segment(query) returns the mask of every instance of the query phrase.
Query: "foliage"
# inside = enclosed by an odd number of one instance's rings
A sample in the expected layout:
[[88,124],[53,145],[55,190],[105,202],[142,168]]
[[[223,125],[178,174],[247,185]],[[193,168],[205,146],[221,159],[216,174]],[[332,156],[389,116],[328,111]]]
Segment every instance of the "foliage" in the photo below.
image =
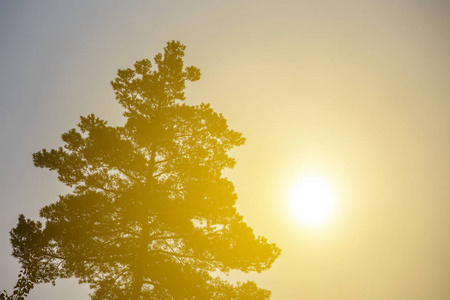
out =
[[[36,277],[38,269],[37,266],[37,261],[31,257],[27,257],[26,260],[27,261],[26,266],[20,272],[15,286],[13,292],[10,296],[6,290],[0,293],[0,300],[24,300],[34,286],[37,276]],[[23,216],[20,217],[23,218]]]
[[25,257],[32,255],[37,258],[38,272],[32,282],[50,282],[58,278],[77,277],[81,283],[88,283],[93,291],[91,299],[268,299],[271,292],[258,288],[252,281],[233,285],[220,278],[212,276],[213,272],[235,270],[260,272],[269,268],[281,251],[263,237],[256,236],[235,209],[236,196],[233,185],[222,173],[225,168],[232,168],[236,161],[227,154],[229,150],[244,143],[241,133],[230,129],[225,118],[213,110],[209,104],[185,105],[185,82],[199,80],[201,71],[194,67],[183,67],[184,46],[172,40],[154,59],[155,66],[147,59],[135,62],[134,67],[118,71],[117,78],[111,82],[118,102],[125,108],[126,125],[114,127],[92,114],[82,118],[77,127],[61,135],[65,145],[57,149],[43,150],[33,155],[35,166],[57,171],[59,180],[72,188],[72,192],[59,197],[59,201],[41,209],[40,216],[46,220],[45,225],[20,217],[18,226],[11,232],[14,254],[26,269],[29,265]]

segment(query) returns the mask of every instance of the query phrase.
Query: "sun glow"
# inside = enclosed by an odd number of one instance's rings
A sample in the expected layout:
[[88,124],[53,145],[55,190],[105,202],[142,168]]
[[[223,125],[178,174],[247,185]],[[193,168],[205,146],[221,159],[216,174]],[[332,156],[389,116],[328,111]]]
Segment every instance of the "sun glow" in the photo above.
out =
[[330,219],[334,211],[336,202],[336,196],[333,188],[325,179],[317,175],[309,175],[298,179],[292,188],[290,195],[290,208],[295,218],[302,222],[305,226],[318,226],[323,224]]

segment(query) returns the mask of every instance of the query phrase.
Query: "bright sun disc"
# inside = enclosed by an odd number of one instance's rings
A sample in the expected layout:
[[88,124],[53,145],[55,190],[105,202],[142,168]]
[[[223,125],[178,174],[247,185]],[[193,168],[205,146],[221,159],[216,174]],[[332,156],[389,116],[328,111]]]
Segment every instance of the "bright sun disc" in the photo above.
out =
[[317,226],[326,222],[331,216],[335,207],[335,195],[334,191],[329,183],[319,176],[307,176],[301,179],[293,186],[290,197],[291,210],[295,217],[304,224],[308,226]]

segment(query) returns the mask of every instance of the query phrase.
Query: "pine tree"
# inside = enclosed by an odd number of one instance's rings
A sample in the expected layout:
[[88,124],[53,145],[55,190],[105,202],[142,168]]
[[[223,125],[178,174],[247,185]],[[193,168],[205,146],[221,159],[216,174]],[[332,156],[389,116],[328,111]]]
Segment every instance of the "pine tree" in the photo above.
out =
[[65,146],[49,151],[45,149],[32,155],[35,166],[57,171],[59,180],[71,188],[71,193],[59,197],[58,201],[41,209],[40,216],[45,219],[45,224],[20,217],[18,226],[11,232],[14,256],[20,260],[24,269],[37,266],[34,283],[51,282],[58,278],[77,277],[81,283],[88,283],[93,291],[91,299],[269,299],[270,291],[258,288],[254,282],[231,284],[220,277],[212,276],[219,271],[226,273],[232,270],[260,272],[269,268],[280,252],[276,245],[268,242],[264,237],[256,236],[234,207],[237,199],[233,185],[223,174],[223,170],[234,166],[235,160],[227,154],[229,150],[244,143],[241,133],[230,129],[225,118],[213,110],[209,104],[191,105],[185,104],[185,82],[200,80],[200,70],[194,67],[184,67],[183,59],[185,46],[173,40],[154,58],[155,66],[147,59],[136,62],[133,68],[119,70],[116,79],[111,82],[117,100],[124,108],[125,126],[113,126],[92,114],[81,118],[78,126],[61,135]]

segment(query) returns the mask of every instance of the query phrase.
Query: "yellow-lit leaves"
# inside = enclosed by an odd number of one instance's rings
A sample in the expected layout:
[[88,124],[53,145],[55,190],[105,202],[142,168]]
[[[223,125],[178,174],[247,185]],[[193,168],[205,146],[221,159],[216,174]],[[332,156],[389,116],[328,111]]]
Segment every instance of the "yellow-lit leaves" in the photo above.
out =
[[33,155],[35,166],[58,170],[59,180],[74,188],[72,193],[61,197],[59,201],[41,209],[41,216],[47,220],[45,229],[18,224],[26,231],[18,231],[13,245],[17,251],[17,257],[23,257],[27,251],[39,252],[31,247],[34,237],[44,237],[47,244],[39,243],[38,248],[48,253],[39,259],[59,272],[48,271],[45,276],[75,276],[95,289],[92,299],[192,299],[266,299],[269,293],[256,287],[253,283],[231,285],[211,278],[210,271],[237,269],[246,272],[267,270],[281,251],[261,237],[256,237],[237,212],[235,205],[237,197],[232,183],[222,175],[223,169],[234,167],[235,161],[228,153],[230,149],[242,145],[245,140],[240,133],[229,128],[226,119],[205,103],[193,106],[182,103],[186,80],[194,81],[200,79],[200,70],[194,67],[184,68],[183,59],[185,46],[173,40],[167,44],[163,54],[155,55],[155,67],[146,59],[136,62],[133,69],[119,70],[117,77],[112,83],[117,99],[124,107],[127,120],[125,126],[113,127],[94,115],[82,117],[77,129],[72,129],[62,135],[65,146],[54,150],[43,150]]

